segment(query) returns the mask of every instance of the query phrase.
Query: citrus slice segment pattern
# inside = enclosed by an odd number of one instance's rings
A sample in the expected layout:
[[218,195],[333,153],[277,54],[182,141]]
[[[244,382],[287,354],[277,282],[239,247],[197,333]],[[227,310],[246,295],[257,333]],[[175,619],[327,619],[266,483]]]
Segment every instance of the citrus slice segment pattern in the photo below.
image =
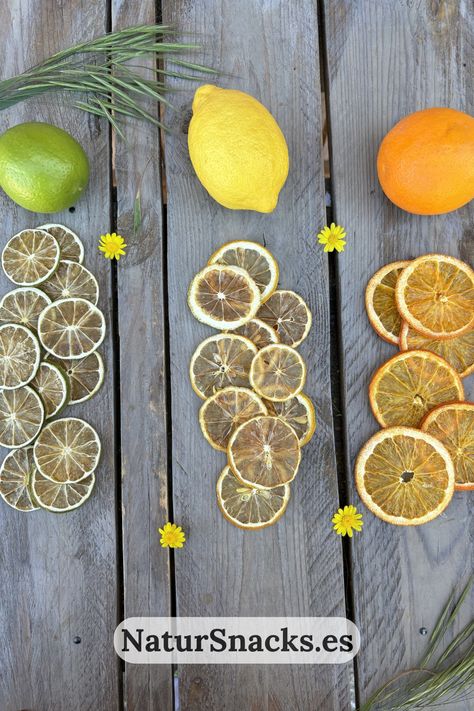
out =
[[459,374],[461,378],[463,378],[474,372],[474,330],[463,335],[448,339],[444,339],[440,340],[426,337],[418,333],[404,322],[400,332],[400,351],[415,350],[428,350],[444,358]]
[[0,390],[0,445],[12,449],[19,448],[29,444],[36,438],[40,431],[44,420],[44,407],[40,397],[29,385],[13,390]]
[[219,334],[205,339],[198,347],[193,355],[190,365],[190,378],[193,389],[200,398],[206,399],[226,386],[249,387],[249,372],[253,357],[257,352],[257,348],[249,339],[232,334]]
[[53,363],[63,369],[66,374],[70,387],[68,404],[72,405],[87,401],[93,397],[101,387],[104,381],[105,373],[104,363],[102,357],[99,352],[95,351],[84,359],[72,359],[55,360],[50,354],[46,360]]
[[37,372],[30,384],[40,396],[43,402],[45,409],[45,419],[48,419],[59,413],[67,403],[68,399],[69,385],[64,372],[54,364],[45,361],[40,364]]
[[245,270],[256,283],[261,293],[261,299],[262,303],[267,300],[277,287],[279,276],[279,270],[277,262],[271,253],[263,246],[255,242],[244,240],[235,240],[222,245],[211,257],[208,262],[209,266],[216,263],[227,265],[236,266]]
[[281,343],[294,347],[298,346],[307,336],[311,327],[312,319],[311,313],[303,298],[291,290],[276,290],[261,307],[257,313],[257,317],[266,323],[275,330]]
[[279,339],[278,335],[272,327],[259,319],[255,318],[247,322],[239,328],[234,330],[233,333],[246,337],[254,343],[258,349],[262,348],[273,343],[278,343]]
[[104,340],[105,334],[105,320],[101,310],[85,299],[71,298],[55,301],[43,311],[38,321],[38,334],[42,345],[47,351],[58,358],[69,359],[83,358],[96,350]]
[[211,446],[217,450],[226,451],[231,434],[243,423],[259,415],[267,415],[267,409],[259,397],[252,391],[246,388],[230,386],[219,391],[204,402],[200,409],[199,416],[199,422],[204,436]]
[[366,309],[370,323],[379,336],[394,345],[398,345],[402,320],[398,310],[395,298],[395,289],[398,278],[405,267],[409,265],[410,261],[398,261],[386,265],[377,271],[368,282],[365,294]]
[[316,426],[316,419],[315,410],[312,402],[307,395],[301,393],[296,396],[284,402],[267,402],[269,413],[282,419],[294,429],[298,437],[301,446],[306,445],[311,439],[314,433]]
[[35,286],[49,278],[54,272],[58,265],[60,257],[59,245],[53,236],[42,230],[27,229],[13,236],[4,247],[2,254],[2,266],[5,273],[12,282],[20,286]]
[[41,354],[38,340],[29,329],[19,324],[5,324],[0,327],[0,387],[9,390],[18,388],[30,382],[38,370]]
[[68,483],[61,483],[52,481],[44,476],[36,469],[33,475],[32,482],[32,490],[34,498],[41,508],[54,513],[63,513],[71,511],[79,507],[87,501],[93,491],[95,483],[95,476],[93,473],[78,482]]
[[250,382],[253,389],[264,399],[277,402],[285,401],[297,395],[304,387],[306,376],[306,367],[301,356],[294,348],[281,344],[274,344],[266,347],[257,352],[252,361],[250,368]]
[[374,375],[369,387],[369,399],[374,416],[382,427],[401,425],[419,427],[423,418],[431,409],[443,403],[465,400],[462,382],[457,372],[442,358],[430,352],[420,350],[399,353],[381,366]]
[[68,298],[80,298],[85,299],[96,305],[99,298],[99,285],[94,275],[82,265],[73,261],[61,260],[55,272],[42,286],[45,292],[52,301]]
[[258,530],[274,524],[280,519],[287,507],[290,496],[290,488],[288,484],[267,490],[263,490],[245,486],[234,476],[230,467],[226,466],[221,473],[218,479],[216,488],[218,504],[223,515],[229,522],[240,528],[247,530]]
[[364,504],[377,516],[383,520],[396,525],[418,525],[426,523],[441,514],[452,499],[454,488],[454,469],[452,460],[445,446],[435,438],[419,430],[406,427],[392,427],[378,432],[362,447],[356,462],[355,473],[357,490]]
[[0,470],[0,495],[7,504],[18,511],[27,512],[38,509],[38,505],[33,501],[30,492],[30,487],[33,473],[35,469],[35,465],[33,455],[33,449],[31,446],[22,448],[9,452],[3,461]]
[[78,418],[68,417],[52,421],[44,427],[34,445],[34,456],[37,468],[44,477],[58,483],[68,483],[80,481],[92,473],[97,467],[101,451],[101,444],[97,433],[92,426]]
[[36,331],[39,316],[45,307],[49,305],[51,301],[47,295],[39,289],[34,287],[20,287],[5,294],[0,301],[0,324],[12,323],[19,324]]
[[58,243],[60,250],[60,259],[73,261],[82,264],[84,259],[84,248],[82,243],[78,236],[71,230],[63,225],[50,223],[38,227],[37,229],[46,231],[54,237]]

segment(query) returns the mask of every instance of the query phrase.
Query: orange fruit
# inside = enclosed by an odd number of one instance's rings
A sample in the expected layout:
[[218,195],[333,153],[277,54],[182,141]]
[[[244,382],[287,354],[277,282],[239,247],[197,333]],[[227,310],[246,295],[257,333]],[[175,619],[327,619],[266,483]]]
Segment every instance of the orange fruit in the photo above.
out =
[[440,340],[426,337],[420,334],[410,327],[404,322],[401,329],[399,339],[400,351],[415,350],[428,350],[444,358],[459,374],[461,378],[465,377],[474,371],[474,329],[463,335],[450,339],[446,339]]
[[460,402],[437,407],[426,416],[421,426],[422,430],[437,439],[445,446],[453,461],[455,473],[455,490],[474,490],[474,403]]
[[400,328],[402,324],[402,320],[398,311],[395,299],[395,287],[401,271],[411,262],[407,261],[398,261],[386,265],[377,271],[372,277],[368,283],[365,294],[366,309],[370,323],[379,336],[394,345],[398,345]]
[[409,427],[394,427],[378,431],[362,448],[357,459],[355,469],[356,486],[360,497],[369,510],[384,521],[398,525],[420,525],[433,519],[441,513],[449,503],[453,495],[455,474],[452,460],[445,446],[431,435]]
[[395,205],[413,214],[432,215],[446,213],[457,209],[470,201],[474,196],[474,118],[463,112],[448,108],[430,108],[407,115],[387,133],[380,146],[377,159],[377,170],[380,183],[385,194]]
[[441,357],[428,351],[419,350],[399,353],[384,363],[376,372],[369,386],[369,399],[374,416],[382,427],[403,426],[419,427],[424,416],[436,406],[445,403],[464,400],[464,392],[462,382],[457,372]]
[[437,254],[428,254],[413,260],[401,273],[396,284],[395,295],[398,309],[404,321],[421,334],[428,337],[440,339],[457,337],[474,329],[474,271],[467,264],[453,257]]

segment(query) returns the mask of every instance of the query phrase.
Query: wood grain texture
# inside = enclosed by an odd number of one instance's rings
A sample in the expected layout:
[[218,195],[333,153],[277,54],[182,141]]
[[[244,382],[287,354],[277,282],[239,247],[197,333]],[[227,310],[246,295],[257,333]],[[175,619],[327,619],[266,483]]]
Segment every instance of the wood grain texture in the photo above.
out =
[[[188,154],[186,133],[194,87],[180,86],[184,92],[174,97],[182,114],[166,113],[176,133],[166,136],[165,151],[168,197],[168,258],[173,436],[173,487],[175,520],[185,528],[189,539],[184,549],[176,553],[177,606],[179,615],[345,615],[344,590],[340,541],[332,532],[330,519],[338,504],[335,470],[329,371],[329,321],[327,259],[315,242],[316,231],[325,223],[324,192],[322,172],[317,17],[311,4],[246,0],[238,3],[210,0],[163,2],[164,22],[172,22],[203,41],[207,51],[199,58],[227,73],[218,84],[247,91],[262,101],[275,115],[289,143],[291,170],[276,210],[270,215],[224,209],[210,198],[193,173]],[[210,331],[193,319],[185,302],[190,280],[218,246],[235,237],[250,238],[267,244],[281,266],[281,285],[301,293],[312,309],[315,324],[301,351],[308,364],[307,392],[315,402],[318,421],[317,434],[304,451],[301,470],[292,487],[292,499],[285,517],[274,527],[253,533],[238,530],[222,518],[215,499],[215,483],[226,459],[207,445],[198,426],[198,410],[201,404],[192,391],[188,377],[189,362],[195,348]],[[308,710],[316,707],[322,711],[349,708],[349,667],[229,667],[182,667],[179,671],[179,700],[186,711],[219,709],[265,711],[280,709]]]
[[[53,218],[77,231],[85,244],[85,264],[97,275],[101,291],[100,304],[105,313],[109,334],[101,349],[107,369],[106,382],[94,400],[66,411],[88,420],[99,432],[103,447],[102,459],[96,474],[96,490],[84,507],[62,516],[40,511],[20,514],[1,502],[0,529],[0,633],[2,641],[0,685],[0,708],[4,711],[23,709],[46,709],[50,711],[116,709],[118,702],[118,667],[112,641],[116,620],[116,555],[112,364],[110,342],[110,268],[97,249],[98,236],[108,225],[110,204],[108,132],[104,126],[81,112],[71,109],[60,95],[49,96],[14,107],[0,114],[0,131],[27,120],[45,120],[66,129],[82,144],[89,157],[91,170],[90,186],[72,214],[66,210]],[[3,51],[2,78],[18,73],[59,49],[105,32],[105,3],[74,2],[58,3],[54,0],[9,0],[0,6],[0,34]],[[2,244],[18,230],[49,221],[49,216],[32,214],[16,206],[2,193],[0,197]],[[1,294],[15,287],[1,274]],[[81,644],[72,643],[75,636],[81,637]]]
[[[157,529],[169,520],[168,505],[164,340],[164,308],[160,169],[159,130],[149,124],[133,121],[124,126],[125,141],[116,136],[114,155],[114,170],[117,193],[118,229],[128,243],[127,256],[117,265],[118,319],[120,332],[122,497],[124,584],[124,616],[168,616],[170,612],[169,552],[160,547]],[[128,711],[167,711],[172,708],[172,674],[170,666],[125,665],[124,682],[124,702]],[[151,0],[137,4],[128,1],[114,0],[112,8],[112,28],[155,22],[155,3]],[[133,226],[133,208],[138,189],[140,193],[142,223],[135,235]],[[152,60],[140,59],[140,65],[149,67]],[[157,106],[149,108],[158,115]]]
[[[362,443],[379,428],[369,411],[367,387],[375,368],[396,351],[378,338],[369,326],[364,307],[364,290],[370,276],[383,264],[437,250],[474,263],[474,246],[472,238],[473,204],[443,217],[419,217],[402,212],[383,196],[376,175],[376,152],[383,135],[405,114],[430,106],[452,106],[472,113],[472,59],[473,15],[469,2],[382,1],[377,3],[324,0],[332,144],[333,184],[336,221],[345,226],[348,234],[346,251],[339,259],[345,410],[352,502],[359,504],[352,483],[352,465]],[[395,673],[417,664],[428,639],[419,634],[421,626],[431,630],[454,585],[462,585],[472,570],[472,520],[469,495],[456,494],[450,507],[434,522],[412,530],[400,529],[381,522],[365,510],[364,532],[353,540],[353,571],[356,617],[362,636],[362,648],[357,660],[362,698]],[[473,396],[472,378],[465,382],[467,399]],[[451,708],[466,711],[468,701]],[[473,613],[467,605],[465,620]]]

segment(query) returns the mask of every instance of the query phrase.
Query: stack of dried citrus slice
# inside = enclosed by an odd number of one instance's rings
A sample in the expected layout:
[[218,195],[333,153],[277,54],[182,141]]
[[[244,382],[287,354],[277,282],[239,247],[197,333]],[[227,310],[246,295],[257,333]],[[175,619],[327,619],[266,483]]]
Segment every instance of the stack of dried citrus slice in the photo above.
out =
[[382,267],[369,281],[365,296],[367,312],[372,326],[381,337],[399,347],[400,352],[382,365],[374,375],[369,387],[369,399],[375,418],[384,429],[372,437],[361,450],[356,465],[356,483],[361,498],[376,515],[389,522],[401,525],[417,525],[431,520],[440,514],[449,503],[455,490],[474,489],[474,404],[465,402],[462,379],[474,371],[474,272],[469,265],[453,257],[430,253],[411,261],[399,261]]
[[0,466],[0,495],[10,506],[22,512],[42,508],[54,512],[65,512],[77,508],[91,495],[95,480],[94,474],[100,455],[100,440],[94,429],[85,421],[72,417],[53,419],[65,406],[88,400],[100,389],[104,378],[103,360],[97,350],[105,337],[105,319],[97,304],[99,293],[97,281],[91,272],[83,266],[84,248],[78,236],[63,225],[48,224],[35,229],[26,229],[11,238],[2,251],[2,266],[6,276],[17,286],[0,299],[0,445],[11,450]]
[[228,461],[217,481],[217,496],[219,507],[227,520],[244,529],[259,529],[274,524],[286,510],[290,494],[290,483],[297,473],[301,457],[301,447],[309,442],[315,430],[315,414],[312,402],[302,391],[306,378],[306,366],[296,348],[307,336],[311,326],[311,314],[303,299],[293,291],[278,290],[279,268],[272,254],[260,244],[245,240],[237,240],[224,245],[211,256],[207,266],[194,277],[189,289],[188,302],[193,315],[200,321],[221,331],[200,343],[191,359],[190,376],[193,389],[204,402],[199,412],[199,422],[205,438],[215,449],[226,452]]

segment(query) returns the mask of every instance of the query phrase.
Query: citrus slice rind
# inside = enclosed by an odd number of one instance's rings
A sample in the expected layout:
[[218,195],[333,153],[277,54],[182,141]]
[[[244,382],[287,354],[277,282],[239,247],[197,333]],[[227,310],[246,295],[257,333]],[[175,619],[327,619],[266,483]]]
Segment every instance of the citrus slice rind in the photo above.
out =
[[44,477],[58,483],[65,483],[78,482],[94,472],[99,462],[101,451],[101,444],[97,433],[91,425],[78,418],[69,417],[54,420],[45,425],[34,445],[34,455],[36,466]]
[[84,402],[92,398],[99,390],[104,382],[105,370],[102,356],[96,351],[83,359],[65,359],[61,360],[55,359],[49,354],[46,361],[53,363],[63,369],[69,382],[70,387],[68,405],[74,405]]
[[101,310],[85,299],[71,298],[55,301],[43,311],[38,320],[38,333],[42,346],[55,357],[62,359],[76,359],[83,358],[96,350],[101,344],[105,337],[105,320]]
[[270,326],[259,319],[255,318],[248,321],[243,325],[237,329],[234,330],[233,333],[246,337],[254,343],[258,349],[262,348],[273,343],[279,343],[279,337],[275,330]]
[[399,346],[401,351],[415,350],[428,350],[444,358],[459,374],[462,379],[474,372],[474,330],[460,336],[449,339],[444,339],[440,340],[426,337],[418,333],[404,321],[400,333],[400,342]]
[[384,266],[375,273],[368,282],[365,294],[365,302],[367,314],[370,322],[377,334],[385,340],[395,345],[399,344],[399,336],[402,320],[397,307],[395,297],[395,289],[398,278],[404,268],[409,265],[411,261],[397,261]]
[[38,435],[44,422],[44,407],[40,397],[29,385],[13,390],[0,390],[0,445],[10,449],[16,449],[30,444]]
[[286,484],[293,480],[297,473],[301,459],[301,448],[295,431],[285,422],[279,418],[270,416],[257,416],[238,427],[231,436],[228,446],[228,463],[236,477],[245,485],[260,489],[269,489]]
[[254,392],[247,388],[230,386],[219,391],[205,401],[199,411],[199,421],[204,437],[214,449],[226,451],[231,434],[243,423],[259,415],[267,415],[267,409],[259,397]]
[[43,289],[51,301],[56,301],[60,299],[73,298],[80,298],[85,299],[97,306],[99,295],[99,286],[97,280],[93,274],[82,265],[77,262],[68,260],[61,260],[55,272],[42,286]]
[[2,324],[0,328],[0,388],[11,390],[21,387],[29,383],[34,377],[39,367],[41,355],[40,347],[37,339],[29,329],[19,324]]
[[374,416],[382,427],[399,426],[419,427],[424,416],[437,405],[444,403],[464,400],[464,389],[458,373],[441,357],[428,351],[419,350],[399,353],[384,363],[375,373],[369,387],[369,400]]
[[48,419],[58,414],[68,402],[69,384],[66,376],[60,368],[49,362],[45,361],[40,364],[37,372],[30,384],[40,396],[43,402],[45,410],[45,419]]
[[306,445],[311,439],[315,431],[316,425],[316,419],[315,410],[312,402],[308,396],[300,392],[298,395],[284,402],[267,402],[269,414],[279,417],[292,427],[297,435],[301,446]]
[[95,477],[94,472],[78,482],[68,483],[60,483],[52,481],[44,476],[36,468],[32,480],[32,493],[35,501],[41,508],[54,513],[65,513],[73,510],[85,503],[92,493],[95,483]]
[[263,246],[255,242],[244,240],[234,240],[223,245],[213,253],[208,262],[208,266],[216,263],[240,267],[246,271],[258,286],[261,293],[261,302],[265,302],[278,286],[279,272],[278,264],[272,254]]
[[230,467],[226,466],[219,476],[216,487],[218,505],[225,518],[231,523],[240,528],[247,530],[258,530],[272,525],[278,521],[286,510],[290,496],[290,488],[288,484],[268,490],[263,490],[245,486],[234,476]]
[[30,488],[32,476],[35,466],[33,455],[33,447],[25,447],[9,452],[3,461],[0,468],[0,495],[7,504],[18,511],[27,512],[38,509],[38,505],[32,499],[30,493]]
[[252,360],[258,349],[249,339],[232,334],[218,334],[205,339],[197,348],[192,357],[190,364],[190,378],[193,389],[200,398],[205,399],[227,386],[249,387],[249,371]]
[[7,243],[2,252],[2,266],[6,275],[11,281],[19,286],[34,286],[43,282],[53,274],[58,265],[60,257],[60,248],[54,237],[47,232],[38,229],[34,230],[27,229],[13,236]]
[[306,366],[300,354],[292,347],[282,344],[272,344],[257,352],[251,363],[249,377],[251,386],[262,399],[278,402],[286,401],[295,396],[303,389],[306,378]]
[[82,264],[84,257],[84,248],[82,243],[78,236],[70,229],[62,225],[58,224],[49,223],[36,228],[45,231],[52,235],[58,243],[60,251],[60,260],[70,260]]
[[369,510],[383,520],[396,525],[421,525],[435,518],[444,511],[453,496],[455,475],[453,463],[445,446],[435,438],[417,429],[406,427],[392,427],[377,432],[362,448],[357,459],[355,469],[356,486],[360,497]]
[[311,312],[302,297],[290,290],[276,290],[260,308],[257,313],[257,318],[263,321],[276,331],[281,343],[294,347],[298,346],[307,336],[311,327],[312,321]]
[[258,287],[245,270],[238,267],[214,264],[205,268],[195,276],[190,286],[188,294],[188,304],[195,318],[201,322],[220,330],[231,330],[237,328],[255,316],[261,302],[260,291]]
[[421,425],[422,431],[434,437],[444,445],[452,458],[455,474],[455,490],[474,490],[474,403],[460,402],[439,406],[433,410],[426,416]]
[[466,333],[474,328],[474,272],[467,264],[453,257],[435,254],[429,254],[413,260],[401,273],[397,282],[395,293],[397,306],[403,320],[422,335],[433,338],[452,338]]
[[0,301],[0,324],[12,323],[19,324],[36,331],[39,316],[45,307],[49,305],[51,301],[47,295],[39,289],[34,287],[20,287],[5,294]]

